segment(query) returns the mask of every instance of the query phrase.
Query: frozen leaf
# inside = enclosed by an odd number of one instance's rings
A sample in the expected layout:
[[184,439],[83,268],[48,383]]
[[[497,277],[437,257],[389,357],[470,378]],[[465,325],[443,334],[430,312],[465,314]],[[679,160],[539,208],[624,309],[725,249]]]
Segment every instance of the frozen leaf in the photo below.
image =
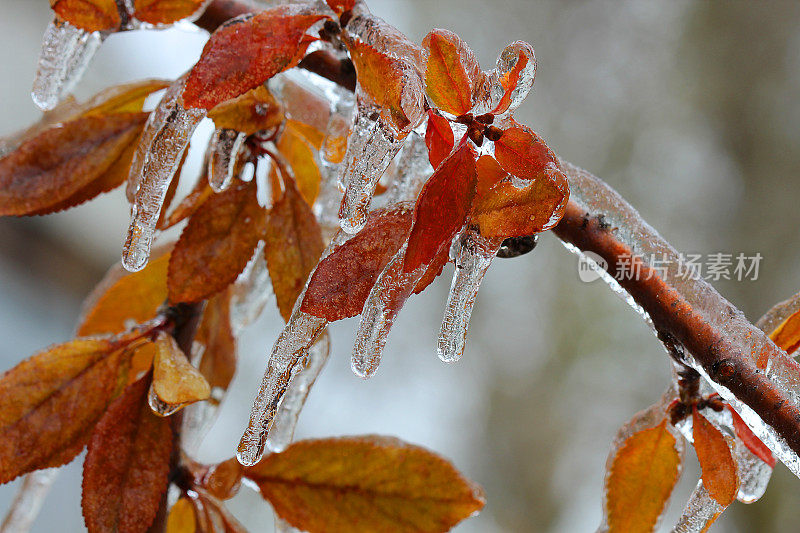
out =
[[445,245],[449,248],[451,240],[462,227],[468,215],[475,192],[476,172],[474,153],[467,143],[463,143],[437,169],[423,188],[415,207],[414,222],[408,242],[408,246],[403,267],[404,272],[411,272],[424,265],[428,265]]
[[102,116],[114,113],[133,113],[142,111],[146,100],[150,95],[169,86],[170,82],[154,79],[149,79],[111,87],[99,93],[82,106],[84,116]]
[[721,505],[726,508],[736,497],[738,489],[738,480],[735,461],[732,456],[731,451],[722,433],[707,420],[695,407],[692,412],[694,446],[702,469],[702,480],[710,495]]
[[[278,148],[291,167],[296,181],[298,190],[305,201],[312,207],[318,194],[321,180],[321,174],[314,157],[314,153],[304,133],[311,128],[304,128],[299,122],[288,120],[277,143]],[[321,143],[321,134],[318,139]]]
[[326,0],[329,7],[339,16],[348,11],[352,10],[357,0]]
[[770,338],[783,350],[790,354],[797,350],[800,345],[800,309],[791,315],[785,320],[770,334]]
[[395,207],[373,211],[369,216],[363,229],[357,234],[336,249],[319,263],[310,280],[300,310],[325,319],[330,322],[358,315],[361,311],[372,287],[380,274],[405,241],[410,229],[413,211],[407,203]]
[[525,98],[533,85],[536,68],[536,63],[534,51],[530,44],[523,41],[517,41],[507,46],[498,57],[492,80],[495,86],[491,88],[492,93],[499,93],[498,105],[490,112],[494,114],[503,114],[507,112],[513,112]]
[[[547,168],[542,176],[538,177],[521,189],[517,188],[510,180],[504,179],[482,194],[477,194],[472,208],[471,217],[480,229],[481,235],[487,238],[498,238],[502,239],[525,236],[548,230],[556,225],[564,213],[569,196],[569,186],[565,176],[559,169]],[[479,173],[478,190],[482,190],[490,178],[482,177]],[[479,172],[485,170],[481,164]]]
[[454,146],[454,135],[452,129],[448,120],[431,109],[428,112],[428,121],[425,136],[425,142],[428,149],[430,163],[435,170],[447,157],[451,152]]
[[156,340],[157,352],[155,356],[153,367],[153,389],[160,400],[168,404],[181,405],[204,400],[210,397],[210,385],[203,376],[189,361],[178,345],[173,336],[165,332],[160,332]]
[[52,9],[59,17],[77,27],[88,32],[99,31],[110,31],[117,30],[120,26],[121,20],[116,0],[50,0]]
[[165,533],[195,533],[197,530],[197,519],[195,513],[195,509],[194,505],[188,497],[182,497],[175,502],[170,510],[167,519]]
[[705,533],[709,531],[711,526],[722,513],[725,508],[712,498],[703,484],[703,480],[699,480],[684,509],[683,513],[675,527],[671,533]]
[[198,180],[193,189],[169,214],[159,221],[158,229],[163,230],[167,229],[175,225],[192,216],[207,199],[215,193],[206,178],[207,172],[207,164],[202,167],[204,171]]
[[206,45],[200,59],[190,73],[183,96],[186,107],[208,109],[257,87],[276,74],[291,66],[300,48],[303,35],[313,23],[325,17],[309,4],[287,4],[266,10],[252,17],[231,22],[216,31]]
[[151,24],[170,24],[197,14],[209,2],[206,0],[133,0],[134,15],[137,20]]
[[776,465],[776,460],[769,448],[753,433],[740,416],[732,407],[728,406],[732,417],[734,429],[737,436],[750,451],[772,468]]
[[324,246],[320,228],[309,206],[303,199],[292,181],[287,179],[283,196],[274,204],[267,219],[264,237],[266,243],[265,254],[279,310],[286,321],[290,318],[296,299],[302,291],[309,274],[316,265],[322,253]]
[[450,250],[446,247],[442,247],[437,255],[427,267],[423,275],[416,283],[413,290],[413,294],[418,294],[424,291],[442,272],[445,266],[450,260]]
[[173,434],[169,420],[157,416],[151,412],[147,402],[147,395],[151,377],[147,375],[128,387],[120,397],[112,403],[97,425],[90,441],[84,465],[81,503],[86,524],[90,532],[144,533],[153,521],[168,485],[168,477],[173,444]]
[[232,458],[211,467],[208,472],[203,481],[203,485],[211,495],[222,500],[226,500],[231,498],[238,492],[243,474],[243,468],[236,458]]
[[479,65],[472,51],[464,41],[454,33],[448,30],[440,29],[434,29],[423,40],[423,46],[428,52],[428,58],[425,73],[426,92],[435,106],[444,111],[457,116],[467,113],[473,107],[473,88],[474,80],[479,80],[482,73]]
[[130,165],[132,155],[129,149],[137,138],[147,118],[146,113],[117,113],[104,116],[85,116],[50,128],[24,143],[15,150],[0,160],[0,215],[23,215],[63,208],[86,201],[104,189],[119,185],[125,174],[121,170]]
[[258,203],[256,196],[256,184],[254,180],[250,182],[237,182],[226,191],[210,196],[192,217],[183,232],[172,253],[169,266],[168,281],[169,298],[172,303],[200,301],[222,290],[235,280],[249,260],[259,240],[264,218],[266,212]]
[[86,434],[101,416],[114,393],[120,361],[116,345],[109,339],[78,339],[48,349],[32,356],[4,373],[0,379],[0,483],[8,482],[20,475],[40,468],[58,466],[70,461],[82,449]]
[[538,135],[521,127],[513,127],[504,131],[499,140],[495,141],[495,157],[504,170],[519,178],[526,179],[533,179],[544,176],[549,164],[558,167],[557,158]]
[[463,477],[450,462],[427,450],[392,438],[367,436],[332,439],[300,441],[279,454],[270,455],[255,467],[247,468],[244,474],[258,485],[264,498],[270,502],[278,515],[296,528],[311,531],[344,532],[348,531],[437,532],[447,531],[462,520],[478,512],[485,505],[481,490]]
[[232,129],[250,135],[265,130],[271,130],[283,122],[284,116],[282,107],[265,86],[261,85],[256,88],[245,93],[233,99],[223,102],[212,109],[208,114],[218,129]]
[[653,530],[667,502],[678,479],[680,470],[680,456],[676,446],[676,439],[667,428],[667,421],[663,420],[659,425],[639,431],[628,437],[614,458],[610,466],[606,485],[607,497],[606,502],[608,514],[607,519],[610,533],[649,533]]
[[195,340],[203,346],[203,351],[199,366],[200,371],[212,388],[227,389],[234,376],[237,362],[237,347],[236,338],[233,334],[230,318],[230,298],[230,290],[215,296],[208,301]]

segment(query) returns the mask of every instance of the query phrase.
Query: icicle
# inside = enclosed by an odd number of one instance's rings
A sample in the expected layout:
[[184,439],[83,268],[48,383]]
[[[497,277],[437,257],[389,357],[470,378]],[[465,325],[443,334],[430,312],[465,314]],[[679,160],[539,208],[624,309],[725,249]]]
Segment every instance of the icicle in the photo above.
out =
[[233,181],[238,161],[245,150],[245,141],[247,137],[245,134],[232,129],[217,129],[212,136],[210,143],[211,154],[208,164],[208,176],[209,184],[215,192],[220,192],[228,188]]
[[265,306],[274,295],[266,261],[263,252],[264,242],[260,241],[250,261],[240,275],[233,286],[230,307],[230,318],[234,336],[238,336],[242,330],[255,321],[261,314]]
[[349,138],[340,182],[346,187],[339,213],[340,223],[343,230],[349,233],[357,233],[364,225],[375,188],[380,178],[402,146],[404,138],[400,138],[391,127],[385,124],[375,108],[365,106],[359,102],[358,112],[353,132]]
[[715,500],[711,497],[705,488],[701,480],[699,480],[687,503],[683,513],[673,531],[673,533],[700,533],[706,531],[714,522],[725,509]]
[[450,363],[458,361],[463,354],[470,317],[481,282],[502,242],[493,242],[483,238],[474,230],[468,229],[462,237],[455,240],[451,254],[455,262],[455,269],[439,336],[437,354],[442,361]]
[[170,404],[163,401],[156,394],[151,383],[151,385],[148,394],[148,402],[152,411],[159,416],[166,417],[170,416],[180,410],[183,406],[183,404]]
[[305,366],[295,374],[281,402],[272,427],[269,432],[267,442],[268,449],[273,452],[282,452],[292,441],[299,415],[305,403],[311,388],[328,360],[330,349],[330,340],[329,335],[325,330],[310,348],[306,357]]
[[128,186],[129,199],[132,198],[131,221],[122,256],[124,267],[131,272],[141,270],[147,263],[156,225],[169,184],[180,164],[181,158],[196,127],[205,116],[205,110],[183,108],[181,96],[185,80],[185,76],[168,88],[155,111],[151,113],[132,161]]
[[56,468],[33,471],[26,475],[14,498],[9,511],[0,527],[0,533],[27,533],[32,526],[41,508],[45,498],[57,476],[60,470]]
[[424,131],[419,134],[416,130],[411,132],[400,152],[393,178],[387,192],[381,197],[386,205],[390,205],[405,201],[415,201],[425,182],[429,179],[433,172],[429,160],[427,147],[424,138]]
[[106,32],[88,32],[56,17],[49,25],[45,32],[37,70],[33,84],[32,97],[35,104],[42,110],[49,110],[55,108],[65,95],[71,92],[85,71],[92,58],[106,37]]

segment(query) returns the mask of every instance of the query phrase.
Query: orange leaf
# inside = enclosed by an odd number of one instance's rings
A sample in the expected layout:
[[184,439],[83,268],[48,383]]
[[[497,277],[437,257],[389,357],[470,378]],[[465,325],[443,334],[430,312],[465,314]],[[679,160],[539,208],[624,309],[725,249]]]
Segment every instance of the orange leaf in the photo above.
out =
[[476,199],[485,198],[493,188],[504,179],[510,175],[501,168],[497,161],[491,155],[481,155],[476,162],[477,182],[476,187]]
[[167,519],[165,533],[195,533],[197,530],[197,521],[194,504],[186,497],[182,497],[175,502],[170,510]]
[[770,338],[783,350],[790,354],[797,350],[800,346],[800,310],[796,311],[783,322],[770,334]]
[[694,407],[692,412],[693,426],[693,437],[695,450],[702,469],[702,481],[711,496],[721,505],[725,507],[732,503],[736,497],[739,485],[736,465],[729,447],[720,431],[715,427]]
[[538,135],[520,127],[513,127],[503,132],[502,137],[495,143],[495,157],[504,170],[522,179],[533,179],[544,176],[547,167],[551,164],[558,168],[558,161],[555,155]]
[[481,490],[462,476],[450,462],[423,448],[405,443],[397,439],[373,436],[301,441],[292,445],[285,452],[270,455],[257,465],[245,470],[245,476],[257,483],[264,498],[270,502],[278,515],[296,528],[309,531],[343,532],[358,531],[381,531],[425,533],[444,532],[481,509],[485,503]]
[[736,434],[743,443],[749,450],[772,468],[776,465],[776,460],[771,451],[752,431],[737,412],[729,405],[727,405],[732,417],[734,429]]
[[267,219],[264,238],[266,245],[264,251],[279,310],[284,319],[288,320],[296,300],[303,288],[310,272],[316,266],[324,247],[320,228],[309,206],[302,198],[291,180],[285,182],[286,189],[283,195],[273,206]]
[[140,21],[152,24],[170,24],[189,17],[198,12],[205,5],[205,0],[134,0],[133,4],[134,8],[134,17]]
[[227,389],[234,376],[237,363],[237,343],[232,331],[230,319],[230,289],[211,298],[207,304],[196,337],[196,342],[202,344],[204,348],[199,366],[199,370],[209,383],[212,388]]
[[325,16],[308,5],[298,4],[288,4],[268,9],[248,19],[223,26],[214,33],[206,45],[200,59],[189,75],[183,95],[185,105],[189,108],[201,108],[208,109],[257,87],[276,74],[291,66],[300,47],[303,35],[312,24]]
[[148,79],[112,87],[100,92],[83,105],[83,116],[102,116],[114,113],[133,113],[142,111],[146,100],[152,93],[168,88],[171,82],[155,79]]
[[178,345],[173,336],[165,332],[160,332],[156,339],[157,350],[153,365],[153,390],[160,400],[171,405],[181,405],[209,399],[211,390],[209,384],[203,376],[189,361]]
[[535,55],[532,47],[527,43],[518,41],[508,46],[502,53],[499,63],[505,63],[508,54],[513,54],[513,66],[508,70],[502,73],[500,80],[501,85],[503,89],[503,93],[496,107],[492,111],[493,114],[498,115],[503,113],[510,108],[513,100],[514,93],[518,88],[523,72],[530,80],[527,82],[533,84],[532,74],[525,71],[535,70]]
[[261,85],[254,89],[249,91],[231,100],[226,101],[213,108],[208,115],[214,122],[217,129],[232,129],[250,135],[263,130],[271,130],[281,124],[285,118],[282,107],[265,86]]
[[356,0],[326,0],[329,7],[339,16],[340,16],[344,13],[353,9]]
[[82,506],[84,518],[89,532],[113,531],[121,533],[132,533],[145,532],[153,521],[167,487],[173,443],[173,434],[169,420],[153,414],[146,400],[151,377],[147,375],[127,388],[121,396],[110,405],[108,410],[97,425],[90,441],[84,465],[83,477]]
[[618,451],[610,467],[606,483],[606,497],[609,531],[624,533],[652,532],[677,482],[679,475],[680,456],[676,448],[676,438],[668,431],[666,419],[658,426],[642,430],[629,437]]
[[77,27],[89,32],[109,30],[117,30],[121,23],[119,11],[115,0],[50,0],[51,7],[59,17]]
[[475,192],[476,172],[474,153],[467,143],[462,143],[438,168],[424,186],[419,196],[415,207],[414,222],[409,238],[403,268],[404,272],[412,272],[421,266],[430,264],[437,255],[442,247],[449,247],[451,240],[464,224],[468,215]]
[[294,120],[288,120],[277,144],[278,149],[291,166],[300,194],[307,203],[312,206],[318,193],[321,179],[320,171],[315,161],[312,149],[301,132],[302,130]]
[[226,500],[231,498],[238,492],[243,474],[243,468],[236,458],[232,458],[211,467],[208,472],[203,481],[203,485],[211,495],[222,500]]
[[[14,151],[0,160],[0,215],[23,215],[51,210],[56,206],[64,207],[85,201],[90,197],[76,194],[84,190],[94,191],[92,187],[93,182],[105,179],[105,173],[116,171],[114,164],[120,161],[137,138],[147,118],[147,113],[120,113],[104,116],[87,116],[54,126],[25,142]],[[128,165],[133,152],[128,152],[126,161]]]
[[319,263],[311,279],[301,306],[302,311],[325,319],[331,322],[360,314],[371,289],[380,274],[405,241],[410,229],[413,213],[409,206],[402,204],[391,209],[380,209],[370,213],[362,230],[335,250]]
[[[558,170],[547,169],[543,177],[536,178],[521,190],[516,187],[508,180],[503,180],[482,195],[476,196],[471,215],[484,237],[504,239],[512,237],[521,237],[545,231],[555,226],[563,215],[569,196],[569,186],[565,176]],[[484,183],[479,177],[479,184]]]
[[426,92],[435,106],[444,111],[458,116],[466,113],[473,107],[473,80],[478,80],[481,73],[480,67],[471,49],[454,33],[448,30],[440,29],[433,29],[424,39],[422,45],[429,53],[425,73]]
[[[81,451],[86,433],[99,419],[109,402],[115,389],[120,359],[116,344],[107,339],[77,339],[48,349],[32,356],[0,376],[0,483],[5,483],[20,475],[40,468],[56,466],[68,462]],[[72,451],[68,454],[62,453],[67,449]],[[60,461],[53,461],[57,455]]]
[[448,120],[431,109],[427,112],[429,118],[425,136],[425,140],[429,153],[429,159],[432,166],[435,170],[444,161],[451,152],[454,146],[454,135],[452,129]]
[[175,246],[170,259],[168,275],[168,285],[169,299],[172,303],[200,301],[222,290],[233,282],[249,261],[260,237],[260,232],[266,212],[257,202],[255,180],[244,182],[237,180],[227,190],[209,197],[191,218]]

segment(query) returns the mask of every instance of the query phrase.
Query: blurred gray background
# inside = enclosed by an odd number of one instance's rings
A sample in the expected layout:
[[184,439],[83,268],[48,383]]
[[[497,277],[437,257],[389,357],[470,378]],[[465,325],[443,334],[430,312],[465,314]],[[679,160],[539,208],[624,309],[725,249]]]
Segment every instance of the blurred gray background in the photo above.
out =
[[[516,116],[539,132],[559,155],[596,173],[618,190],[681,252],[763,254],[758,280],[714,282],[721,292],[754,320],[772,305],[800,289],[800,251],[796,245],[800,213],[800,2],[575,1],[371,0],[371,8],[419,42],[431,27],[450,28],[470,43],[485,69],[491,68],[499,50],[510,40],[522,39],[534,44],[539,64],[535,88]],[[481,515],[456,528],[463,532],[590,532],[599,524],[604,464],[614,433],[633,413],[656,401],[669,381],[669,366],[661,349],[644,324],[600,282],[580,283],[575,260],[552,236],[545,236],[535,253],[515,260],[497,260],[487,275],[475,310],[464,360],[453,366],[437,360],[434,346],[451,273],[449,269],[426,293],[410,300],[391,335],[378,376],[366,383],[349,373],[349,353],[357,323],[353,319],[333,326],[333,354],[301,417],[298,438],[367,433],[391,434],[439,451],[485,488],[489,502]],[[119,256],[129,213],[120,190],[80,208],[48,217],[0,220],[0,367],[6,369],[37,350],[70,337],[82,298]],[[113,35],[100,51],[76,94],[84,98],[109,85],[149,77],[177,77],[195,61],[207,36],[199,32],[174,30]],[[0,0],[0,136],[35,122],[39,114],[28,97],[41,36],[50,17],[46,0]],[[282,324],[272,306],[243,338],[240,369],[219,421],[201,450],[202,460],[220,460],[233,454],[270,347]],[[713,529],[726,532],[772,532],[793,530],[800,521],[800,482],[779,464],[765,498],[749,507],[735,503]],[[75,462],[60,476],[33,531],[84,531],[80,511],[80,462]],[[252,532],[272,531],[269,509],[245,490],[231,505]],[[700,472],[690,451],[683,476],[664,523],[671,528]],[[0,486],[0,513],[5,511],[18,483]]]

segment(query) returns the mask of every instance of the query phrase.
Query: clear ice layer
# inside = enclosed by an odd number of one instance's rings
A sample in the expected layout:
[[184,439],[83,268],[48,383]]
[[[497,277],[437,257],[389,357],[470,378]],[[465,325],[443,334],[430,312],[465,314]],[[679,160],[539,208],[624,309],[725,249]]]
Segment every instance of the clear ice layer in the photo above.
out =
[[267,264],[263,252],[265,244],[261,240],[251,259],[237,279],[232,288],[230,308],[230,319],[234,336],[238,336],[242,330],[254,322],[261,314],[264,308],[274,295]]
[[215,192],[220,192],[228,188],[233,181],[240,157],[246,152],[245,142],[247,137],[245,134],[232,129],[218,129],[213,133],[210,143],[210,155],[208,163],[208,183]]
[[701,533],[707,531],[707,529],[725,509],[715,500],[711,497],[700,479],[693,491],[676,526],[672,531],[674,533]]

